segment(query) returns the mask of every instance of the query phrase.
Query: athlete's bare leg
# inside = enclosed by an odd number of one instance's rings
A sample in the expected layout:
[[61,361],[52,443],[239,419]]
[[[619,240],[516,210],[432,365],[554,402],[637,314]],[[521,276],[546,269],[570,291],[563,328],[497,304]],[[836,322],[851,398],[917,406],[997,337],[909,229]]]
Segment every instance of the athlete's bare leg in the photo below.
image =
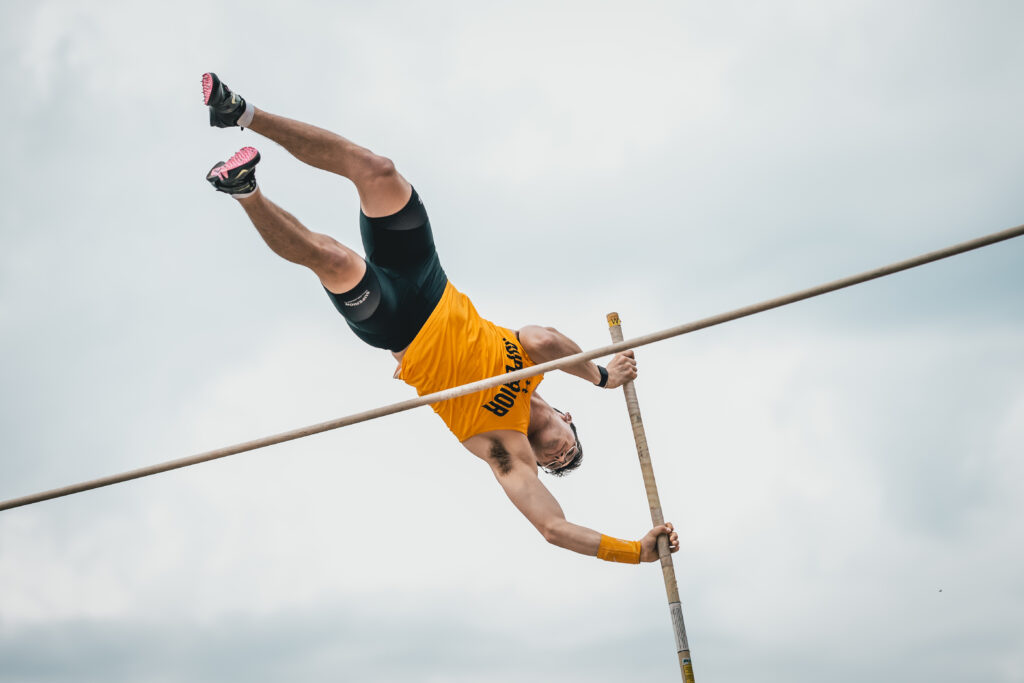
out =
[[305,163],[350,179],[356,186],[363,212],[370,217],[388,216],[400,211],[411,198],[411,186],[396,170],[390,159],[377,155],[339,135],[312,125],[272,114],[257,108],[249,128],[281,145],[294,156]]
[[336,293],[344,293],[354,288],[366,272],[366,263],[360,255],[328,236],[310,231],[291,214],[269,200],[257,189],[254,194],[238,200],[263,239],[274,252],[287,260],[310,268],[329,291]]
[[[321,128],[258,110],[230,89],[211,71],[202,77],[204,103],[209,107],[210,125],[223,128],[243,125],[280,144],[300,160],[317,167],[349,178],[356,186],[364,213],[372,217],[392,215],[400,211],[408,202],[412,193],[410,184],[397,173],[391,161]],[[328,236],[311,232],[292,215],[269,200],[258,189],[253,171],[260,158],[258,151],[251,147],[244,147],[228,160],[210,170],[206,177],[218,190],[232,195],[238,200],[268,246],[282,258],[311,268],[331,293],[344,293],[356,287],[367,272],[366,263],[361,256]]]

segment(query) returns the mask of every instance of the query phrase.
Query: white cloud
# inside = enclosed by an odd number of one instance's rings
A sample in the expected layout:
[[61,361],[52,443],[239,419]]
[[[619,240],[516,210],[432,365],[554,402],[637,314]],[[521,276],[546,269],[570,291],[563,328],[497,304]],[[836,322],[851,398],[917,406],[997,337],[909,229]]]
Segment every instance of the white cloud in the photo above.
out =
[[[446,268],[486,314],[505,324],[554,323],[589,349],[607,342],[602,316],[616,307],[634,336],[1020,222],[1012,171],[1018,167],[1015,8],[915,4],[640,6],[447,4],[251,6],[143,6],[45,4],[3,10],[8,60],[0,86],[19,95],[2,116],[10,129],[0,230],[0,319],[4,497],[266,435],[408,397],[386,355],[361,347],[306,273],[274,260],[233,207],[201,182],[207,165],[255,136],[206,128],[195,83],[211,67],[261,105],[324,123],[395,158],[428,200]],[[1019,247],[1007,244],[879,283],[641,349],[640,397],[666,515],[684,532],[677,570],[699,677],[746,681],[767,665],[791,680],[854,680],[880,667],[899,680],[1018,680],[1022,508],[1017,493],[1023,425]],[[197,664],[179,677],[206,681],[261,654],[267,671],[295,662],[315,681],[343,668],[364,680],[525,680],[622,680],[619,663],[652,678],[676,675],[658,568],[613,567],[548,547],[503,497],[485,466],[460,449],[428,409],[0,515],[0,679],[70,679],[51,663],[86,661],[75,677],[150,681],[159,677],[145,660],[116,671],[87,652],[127,655],[124,641],[153,658],[170,641]],[[571,519],[616,536],[637,536],[650,525],[622,399],[552,375],[541,392],[577,417],[588,462],[572,478],[548,482]],[[258,172],[268,193],[315,228],[354,241],[355,197],[345,183],[304,168],[270,143],[260,143],[265,159]],[[412,633],[424,647],[407,656],[377,649]],[[532,653],[497,673],[493,660],[508,652]],[[230,653],[220,660],[189,634],[200,633]],[[877,653],[872,663],[851,657],[849,643]]]

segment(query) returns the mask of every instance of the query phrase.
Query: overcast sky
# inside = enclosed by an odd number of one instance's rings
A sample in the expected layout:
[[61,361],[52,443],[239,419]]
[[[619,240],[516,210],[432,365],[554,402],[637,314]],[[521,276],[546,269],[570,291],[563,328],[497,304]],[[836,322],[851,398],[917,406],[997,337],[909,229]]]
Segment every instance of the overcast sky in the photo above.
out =
[[[358,247],[356,194],[348,182],[307,167],[253,133],[208,128],[199,76],[211,69],[256,106],[323,125],[392,158],[425,199],[445,270],[484,315],[503,325],[553,324],[589,349],[608,343],[604,314],[617,309],[631,338],[1023,223],[1024,5],[1018,2],[532,2],[70,2],[7,0],[0,5],[0,193],[0,499],[7,499],[338,417],[415,395],[392,377],[393,360],[354,338],[311,274],[273,256],[229,197],[213,192],[202,177],[212,164],[250,143],[264,154],[257,175],[264,192],[316,230]],[[1019,239],[810,301],[640,349],[638,391],[666,515],[682,533],[676,568],[698,681],[1024,681],[1024,240]],[[0,513],[0,682],[359,681],[469,682],[679,680],[672,632],[658,565],[611,565],[549,546],[507,501],[486,466],[463,450],[428,408],[138,481]],[[547,481],[570,520],[618,537],[638,538],[651,526],[623,398],[552,373],[541,394],[576,417],[587,462],[569,478]]]

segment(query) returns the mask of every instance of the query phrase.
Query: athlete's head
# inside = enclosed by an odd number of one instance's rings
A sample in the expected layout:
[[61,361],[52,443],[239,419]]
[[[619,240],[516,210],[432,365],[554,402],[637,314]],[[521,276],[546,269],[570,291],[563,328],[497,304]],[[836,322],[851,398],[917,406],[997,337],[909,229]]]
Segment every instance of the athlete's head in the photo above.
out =
[[555,476],[564,476],[581,465],[583,452],[571,415],[552,408],[554,414],[544,427],[530,438],[538,464],[547,472]]

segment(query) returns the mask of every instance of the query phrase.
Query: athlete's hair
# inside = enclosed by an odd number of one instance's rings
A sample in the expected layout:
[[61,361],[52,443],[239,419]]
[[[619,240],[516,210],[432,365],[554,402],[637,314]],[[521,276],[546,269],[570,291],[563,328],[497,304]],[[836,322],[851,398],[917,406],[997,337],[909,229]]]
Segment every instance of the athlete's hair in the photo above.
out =
[[[568,422],[576,440],[577,455],[572,460],[562,467],[556,470],[549,470],[545,469],[546,472],[557,477],[562,477],[566,476],[572,471],[580,467],[583,457],[583,450],[577,432],[577,428],[573,422]],[[565,414],[557,409],[552,408],[560,414]]]

